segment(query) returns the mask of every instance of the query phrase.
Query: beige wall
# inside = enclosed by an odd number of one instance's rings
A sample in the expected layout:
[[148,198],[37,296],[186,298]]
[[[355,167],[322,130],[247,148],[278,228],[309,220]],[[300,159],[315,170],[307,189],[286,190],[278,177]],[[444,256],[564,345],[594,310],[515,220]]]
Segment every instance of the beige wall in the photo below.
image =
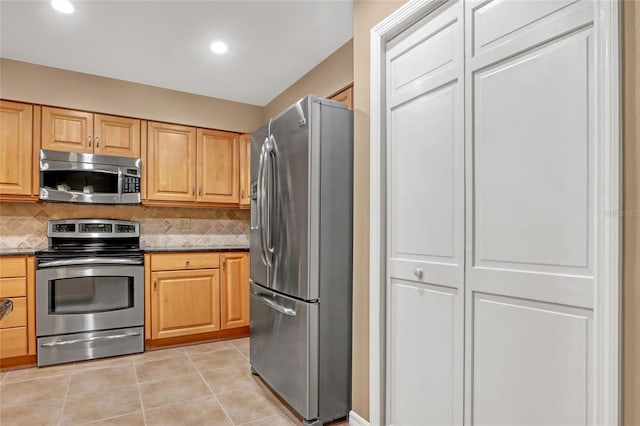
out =
[[264,121],[276,115],[295,102],[309,94],[313,94],[323,97],[328,97],[353,84],[353,40],[350,40],[342,46],[293,84],[271,101],[264,108]]
[[0,98],[19,101],[111,114],[210,128],[240,132],[253,132],[263,123],[263,107],[228,101],[119,80],[0,58]]
[[354,126],[355,130],[354,145],[354,226],[353,295],[354,299],[353,312],[353,344],[352,401],[353,411],[365,419],[369,419],[369,275],[369,164],[370,70],[370,29],[406,2],[402,0],[372,1],[354,0],[354,39],[353,43],[354,65]]
[[624,19],[623,23],[624,45],[623,96],[624,144],[623,148],[624,186],[624,247],[623,251],[624,263],[624,278],[623,301],[624,323],[623,339],[624,351],[623,389],[624,393],[624,413],[623,424],[628,426],[640,425],[640,166],[640,15],[640,1],[624,1],[623,6]]

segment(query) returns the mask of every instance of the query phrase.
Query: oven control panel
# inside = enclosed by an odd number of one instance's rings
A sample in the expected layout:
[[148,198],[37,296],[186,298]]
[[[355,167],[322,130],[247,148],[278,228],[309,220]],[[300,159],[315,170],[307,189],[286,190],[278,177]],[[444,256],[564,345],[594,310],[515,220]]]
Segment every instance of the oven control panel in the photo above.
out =
[[132,221],[105,219],[65,219],[61,220],[49,220],[47,236],[51,238],[69,237],[78,238],[106,238],[139,237],[139,223]]
[[112,224],[104,223],[80,223],[80,232],[85,233],[111,233],[113,228]]

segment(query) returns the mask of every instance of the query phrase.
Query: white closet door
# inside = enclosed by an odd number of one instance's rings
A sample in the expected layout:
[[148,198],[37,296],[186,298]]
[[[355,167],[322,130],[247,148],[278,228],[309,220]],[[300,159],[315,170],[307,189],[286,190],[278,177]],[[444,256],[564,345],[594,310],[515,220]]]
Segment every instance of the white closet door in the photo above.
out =
[[463,6],[461,1],[448,4],[413,26],[387,45],[387,179],[387,262],[387,423],[395,425],[450,425],[462,423],[463,400],[464,260],[464,224],[463,27],[462,22]]
[[593,423],[592,412],[594,288],[595,206],[594,128],[595,120],[593,1],[484,0],[465,2],[465,56],[467,177],[466,220],[466,423],[477,425],[581,425]]

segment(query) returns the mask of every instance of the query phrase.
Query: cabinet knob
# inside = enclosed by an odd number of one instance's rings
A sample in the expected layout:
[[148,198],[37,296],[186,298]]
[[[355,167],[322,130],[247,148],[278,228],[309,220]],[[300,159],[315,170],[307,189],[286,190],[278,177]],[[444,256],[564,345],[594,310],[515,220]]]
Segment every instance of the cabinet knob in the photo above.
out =
[[190,262],[190,259],[186,259],[185,262],[187,264],[191,263]]
[[423,270],[419,267],[414,270],[414,275],[419,279],[421,279],[423,276]]
[[99,147],[99,141],[100,141],[99,137],[95,137],[95,146],[98,147]]
[[194,195],[195,197],[196,193],[196,187],[195,184],[192,188],[192,195]]
[[88,136],[88,146],[91,147],[92,145],[92,136]]
[[153,288],[155,292],[157,288],[157,280],[154,280],[154,283]]
[[198,195],[201,196],[202,194],[202,190],[201,186],[198,186]]

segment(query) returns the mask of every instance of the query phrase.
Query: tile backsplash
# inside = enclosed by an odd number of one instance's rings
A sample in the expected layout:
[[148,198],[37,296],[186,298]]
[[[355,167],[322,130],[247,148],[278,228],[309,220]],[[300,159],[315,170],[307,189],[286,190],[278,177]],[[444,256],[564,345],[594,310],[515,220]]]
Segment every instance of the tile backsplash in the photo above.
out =
[[[141,246],[146,247],[201,247],[219,245],[247,245],[249,240],[249,210],[209,208],[177,208],[134,206],[116,206],[49,203],[20,203],[0,202],[0,249],[31,248],[45,248],[47,244],[46,228],[48,219],[80,218],[100,218],[133,220],[141,223]],[[179,218],[190,218],[190,229],[179,229]]]

